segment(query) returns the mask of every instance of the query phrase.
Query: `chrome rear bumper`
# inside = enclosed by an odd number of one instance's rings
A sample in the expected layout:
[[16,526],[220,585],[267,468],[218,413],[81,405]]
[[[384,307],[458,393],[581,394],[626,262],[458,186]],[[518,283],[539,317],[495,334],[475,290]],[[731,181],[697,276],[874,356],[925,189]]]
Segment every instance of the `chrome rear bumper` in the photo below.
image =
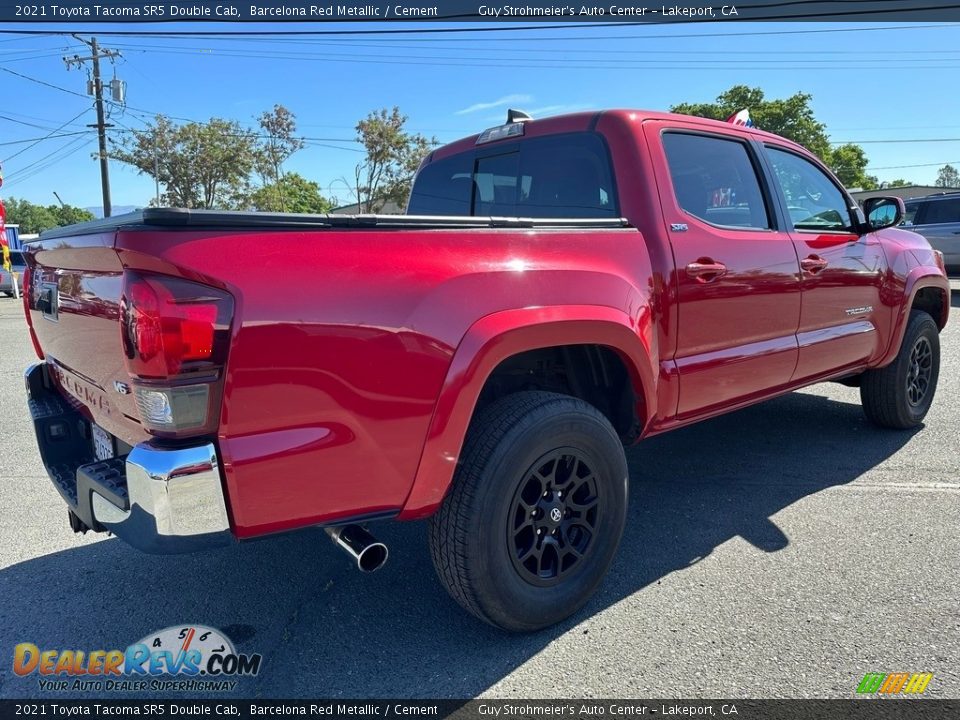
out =
[[161,554],[187,552],[226,545],[232,542],[215,445],[208,442],[189,447],[173,448],[158,447],[148,442],[137,445],[125,456],[102,461],[94,460],[89,423],[63,399],[50,381],[44,363],[37,363],[26,370],[25,377],[30,409],[42,459],[51,479],[79,523],[70,522],[76,528],[110,532],[142,551]]

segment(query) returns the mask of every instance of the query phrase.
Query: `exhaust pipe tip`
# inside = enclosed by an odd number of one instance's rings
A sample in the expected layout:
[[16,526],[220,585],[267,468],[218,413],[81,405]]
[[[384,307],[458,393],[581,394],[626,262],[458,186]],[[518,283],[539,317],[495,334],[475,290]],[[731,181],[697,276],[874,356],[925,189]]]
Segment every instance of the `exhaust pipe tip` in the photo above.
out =
[[346,525],[323,528],[326,533],[334,543],[348,554],[354,561],[361,572],[368,573],[377,571],[386,563],[389,553],[386,545],[376,540],[368,531],[357,525]]
[[365,573],[374,572],[378,570],[384,566],[388,558],[389,553],[386,545],[380,542],[376,542],[366,547],[357,558],[357,565],[360,571]]

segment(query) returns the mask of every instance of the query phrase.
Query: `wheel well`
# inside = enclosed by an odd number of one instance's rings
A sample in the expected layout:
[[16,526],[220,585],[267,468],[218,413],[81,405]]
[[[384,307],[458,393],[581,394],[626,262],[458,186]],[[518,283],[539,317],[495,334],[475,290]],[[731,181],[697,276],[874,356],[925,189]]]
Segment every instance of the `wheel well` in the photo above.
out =
[[641,427],[641,421],[638,412],[638,396],[625,361],[616,351],[606,346],[591,344],[579,344],[534,349],[517,354],[502,361],[488,377],[480,394],[475,413],[490,403],[506,395],[527,390],[543,390],[565,394],[584,400],[600,410],[610,421],[624,443],[630,443],[638,437]]
[[930,287],[926,287],[918,290],[915,295],[912,303],[911,310],[921,310],[929,314],[937,324],[939,329],[943,329],[943,320],[944,298],[943,294],[939,288]]

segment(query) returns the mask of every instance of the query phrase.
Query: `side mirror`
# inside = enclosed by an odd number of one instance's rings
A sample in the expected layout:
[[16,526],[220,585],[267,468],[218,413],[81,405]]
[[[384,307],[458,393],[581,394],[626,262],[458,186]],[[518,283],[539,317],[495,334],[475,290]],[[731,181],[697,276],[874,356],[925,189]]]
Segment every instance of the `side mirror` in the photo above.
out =
[[905,213],[904,201],[897,197],[875,197],[865,200],[863,205],[866,218],[866,224],[867,232],[871,232],[897,225],[903,220]]

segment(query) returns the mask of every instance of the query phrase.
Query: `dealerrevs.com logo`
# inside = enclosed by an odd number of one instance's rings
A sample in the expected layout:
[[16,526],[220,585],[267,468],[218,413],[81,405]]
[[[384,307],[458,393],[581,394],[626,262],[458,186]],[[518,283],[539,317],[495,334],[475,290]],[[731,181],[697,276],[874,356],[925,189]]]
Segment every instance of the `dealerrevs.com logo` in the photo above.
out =
[[249,677],[258,675],[262,662],[262,655],[237,653],[231,640],[219,630],[201,625],[170,626],[149,635],[121,650],[42,649],[33,643],[19,643],[14,649],[13,668],[15,675],[23,677],[37,674],[40,690],[63,691],[228,691],[235,689],[239,677]]

